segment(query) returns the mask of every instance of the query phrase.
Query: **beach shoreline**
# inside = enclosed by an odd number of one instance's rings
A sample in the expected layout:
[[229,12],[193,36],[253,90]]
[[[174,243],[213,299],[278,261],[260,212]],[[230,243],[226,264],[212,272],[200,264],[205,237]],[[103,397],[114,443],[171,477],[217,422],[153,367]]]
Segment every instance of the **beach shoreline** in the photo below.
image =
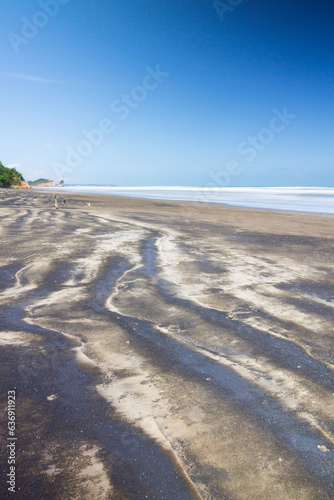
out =
[[206,187],[166,186],[130,187],[73,185],[59,188],[58,192],[105,195],[165,201],[171,201],[187,203],[192,203],[192,206],[206,204],[221,204],[227,206],[265,209],[296,212],[334,214],[334,188],[328,187],[241,187]]
[[[115,204],[116,207],[123,207],[122,199],[129,206],[137,206],[136,201],[142,202],[166,204],[166,209],[169,203],[171,208],[176,205],[182,210],[189,209],[194,209],[194,215],[197,215],[199,210],[206,208],[210,211],[212,209],[225,209],[229,211],[234,211],[256,212],[263,212],[264,214],[273,213],[279,215],[287,214],[292,215],[309,217],[309,216],[334,218],[334,214],[325,212],[312,212],[308,211],[271,208],[244,206],[246,205],[234,205],[227,203],[212,201],[181,200],[173,199],[137,197],[113,194],[106,194],[83,192],[81,193],[69,190],[65,191],[61,188],[57,189],[47,188],[40,188],[33,190],[38,196],[38,193],[50,194],[52,196],[56,196],[61,199],[67,199],[80,200],[82,203],[82,208],[85,208],[86,204],[92,200],[96,202],[95,208],[103,209],[101,207],[113,206],[112,200],[119,200],[120,202]],[[191,216],[191,210],[188,212]]]
[[[50,190],[2,191],[0,200],[1,234],[0,346],[2,358],[2,395],[17,387],[20,434],[25,451],[18,462],[20,497],[48,492],[54,498],[140,498],[154,498],[331,499],[334,480],[334,299],[332,250],[334,243],[334,215],[239,207],[219,204],[65,192]],[[1,490],[7,495],[2,474]],[[54,205],[54,193],[58,198],[58,210]]]

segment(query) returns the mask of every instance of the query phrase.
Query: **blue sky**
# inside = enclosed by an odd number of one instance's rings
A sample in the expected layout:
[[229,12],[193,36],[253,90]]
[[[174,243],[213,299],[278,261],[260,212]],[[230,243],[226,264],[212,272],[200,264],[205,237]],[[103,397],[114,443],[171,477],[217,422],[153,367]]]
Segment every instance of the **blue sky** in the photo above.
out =
[[334,186],[333,123],[334,100],[333,71],[334,47],[333,34],[334,6],[330,1],[283,0],[279,2],[236,0],[209,1],[189,0],[157,2],[126,0],[120,2],[101,0],[90,2],[83,0],[2,0],[0,9],[1,63],[0,75],[2,123],[0,160],[6,165],[18,165],[27,180],[43,176],[58,180],[63,177],[67,183],[128,185],[251,186],[281,185]]

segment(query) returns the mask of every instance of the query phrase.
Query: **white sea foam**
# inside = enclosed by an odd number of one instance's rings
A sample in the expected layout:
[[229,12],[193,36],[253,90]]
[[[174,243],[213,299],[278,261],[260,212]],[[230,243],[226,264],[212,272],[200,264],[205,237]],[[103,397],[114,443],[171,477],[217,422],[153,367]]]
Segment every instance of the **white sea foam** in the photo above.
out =
[[149,199],[174,200],[221,203],[236,206],[283,210],[334,214],[334,188],[324,187],[235,187],[221,188],[169,186],[123,187],[84,185],[75,185],[58,188],[63,192],[74,192],[102,194],[135,197]]

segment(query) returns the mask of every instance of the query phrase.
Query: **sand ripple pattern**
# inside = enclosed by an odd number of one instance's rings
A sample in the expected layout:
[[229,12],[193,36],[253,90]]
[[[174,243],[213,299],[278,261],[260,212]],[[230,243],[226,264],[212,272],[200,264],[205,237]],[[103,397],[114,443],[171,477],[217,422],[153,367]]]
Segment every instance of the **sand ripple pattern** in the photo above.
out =
[[[20,353],[21,371],[17,377],[32,376],[23,360],[41,356],[45,365],[60,371],[62,356],[66,356],[72,374],[61,387],[61,375],[52,382],[46,377],[43,388],[50,393],[46,404],[82,406],[82,418],[95,424],[87,430],[87,438],[56,454],[48,445],[36,465],[47,464],[42,472],[45,489],[61,477],[53,498],[137,498],[270,499],[334,499],[334,297],[332,251],[334,243],[334,223],[331,217],[278,214],[203,206],[202,211],[185,204],[164,203],[96,197],[89,208],[85,196],[73,194],[65,209],[54,211],[50,193],[2,193],[0,205],[1,222],[0,303],[1,318],[0,349],[5,354],[10,348]],[[77,458],[73,470],[74,480],[63,474],[65,464],[74,454]],[[54,450],[63,447],[61,434],[52,437]],[[79,422],[69,413],[67,422],[77,428]],[[75,385],[76,396],[71,403],[70,393]],[[80,476],[87,489],[77,487]]]

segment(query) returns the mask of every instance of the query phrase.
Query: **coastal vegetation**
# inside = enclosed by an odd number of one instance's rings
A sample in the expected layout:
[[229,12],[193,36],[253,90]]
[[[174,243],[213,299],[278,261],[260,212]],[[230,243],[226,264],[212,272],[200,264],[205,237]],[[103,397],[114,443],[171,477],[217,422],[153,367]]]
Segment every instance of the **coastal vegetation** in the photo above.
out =
[[43,178],[39,178],[39,179],[32,181],[28,181],[28,184],[31,186],[35,186],[41,183],[47,183],[52,182],[52,180]]
[[14,168],[9,168],[4,166],[0,160],[0,187],[8,188],[12,186],[20,185],[24,179],[21,173],[19,172]]

